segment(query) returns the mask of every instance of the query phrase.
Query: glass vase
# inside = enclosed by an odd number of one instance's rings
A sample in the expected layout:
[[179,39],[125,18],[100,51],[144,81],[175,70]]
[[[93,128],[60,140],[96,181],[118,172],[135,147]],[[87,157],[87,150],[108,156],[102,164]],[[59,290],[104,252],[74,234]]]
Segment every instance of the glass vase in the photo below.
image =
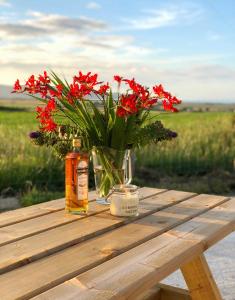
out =
[[131,150],[119,150],[107,147],[94,147],[92,151],[93,166],[94,170],[95,183],[97,195],[97,202],[101,204],[109,204],[108,197],[110,192],[114,185],[127,184],[131,183],[132,177],[131,152]]

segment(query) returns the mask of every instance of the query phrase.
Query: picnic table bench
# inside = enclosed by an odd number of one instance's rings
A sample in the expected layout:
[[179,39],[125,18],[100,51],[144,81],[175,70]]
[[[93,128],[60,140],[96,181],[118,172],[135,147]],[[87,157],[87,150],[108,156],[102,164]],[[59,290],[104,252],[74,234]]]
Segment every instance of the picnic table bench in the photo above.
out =
[[[17,299],[51,300],[84,299],[130,299],[145,300],[149,299],[162,300],[217,300],[222,299],[204,256],[203,252],[233,231],[235,227],[235,199],[222,196],[191,193],[187,192],[150,188],[140,188],[141,198],[139,216],[131,218],[115,217],[110,214],[108,207],[97,204],[95,200],[95,192],[89,192],[89,212],[87,216],[65,214],[64,209],[64,199],[55,200],[25,208],[18,209],[0,214],[0,300]],[[163,285],[158,283],[177,269],[181,270],[187,284],[189,291]]]

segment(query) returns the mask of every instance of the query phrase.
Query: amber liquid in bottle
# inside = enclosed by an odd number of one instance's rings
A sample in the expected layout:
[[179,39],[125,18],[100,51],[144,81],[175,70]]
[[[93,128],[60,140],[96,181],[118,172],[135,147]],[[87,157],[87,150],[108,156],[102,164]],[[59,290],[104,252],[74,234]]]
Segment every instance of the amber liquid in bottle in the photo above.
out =
[[66,207],[66,211],[75,214],[87,213],[88,209],[88,163],[89,159],[87,153],[81,153],[80,148],[81,143],[79,139],[73,139],[73,152],[67,154],[65,161],[65,187]]

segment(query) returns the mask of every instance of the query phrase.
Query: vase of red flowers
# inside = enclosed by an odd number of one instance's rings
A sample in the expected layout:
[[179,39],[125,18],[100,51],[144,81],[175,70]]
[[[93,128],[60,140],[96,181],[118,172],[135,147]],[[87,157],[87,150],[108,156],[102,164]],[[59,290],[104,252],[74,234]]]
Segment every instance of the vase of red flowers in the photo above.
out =
[[[65,154],[70,146],[71,137],[75,134],[81,138],[83,148],[87,151],[93,152],[93,157],[97,186],[100,197],[107,197],[113,185],[130,181],[127,174],[128,169],[126,158],[127,149],[132,150],[149,144],[176,137],[176,133],[164,127],[161,121],[157,120],[158,116],[154,111],[161,106],[165,111],[177,112],[175,105],[181,103],[178,99],[164,90],[162,85],[155,85],[150,89],[138,83],[133,79],[127,79],[117,75],[113,77],[117,93],[113,93],[113,89],[109,83],[105,83],[98,80],[98,75],[89,73],[85,74],[81,72],[74,76],[71,83],[61,79],[53,71],[49,76],[46,71],[42,75],[32,76],[22,86],[17,79],[14,88],[14,92],[25,93],[40,101],[43,105],[36,108],[36,117],[39,121],[39,137],[35,141],[38,145],[48,144]],[[61,127],[64,132],[61,139]]]

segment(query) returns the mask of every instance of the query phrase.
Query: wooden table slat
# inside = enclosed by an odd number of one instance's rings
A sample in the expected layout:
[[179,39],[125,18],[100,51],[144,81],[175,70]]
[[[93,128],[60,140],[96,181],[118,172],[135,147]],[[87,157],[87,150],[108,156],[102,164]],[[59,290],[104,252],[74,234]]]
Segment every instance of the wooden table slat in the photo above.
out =
[[[63,282],[104,262],[149,240],[150,248],[143,244],[146,251],[143,254],[154,252],[160,246],[155,241],[155,237],[159,235],[166,237],[163,233],[177,225],[182,223],[228,200],[227,198],[220,196],[200,195],[148,216],[135,222],[121,227],[82,243],[41,259],[30,264],[1,275],[0,280],[0,299],[3,294],[8,299],[20,298],[27,299]],[[171,240],[182,240],[177,237],[167,234],[167,244]],[[135,251],[140,248],[135,248],[132,253],[132,257],[135,258]],[[153,269],[153,267],[145,266],[146,269]],[[14,289],[12,289],[12,282],[14,282]],[[179,207],[183,207],[181,213]],[[161,214],[167,214],[164,218]],[[190,207],[190,201],[192,201],[192,205]],[[195,243],[190,241],[190,245]],[[30,277],[30,281],[26,280]],[[142,275],[145,275],[145,270]]]
[[46,202],[42,204],[37,204],[30,206],[9,211],[0,213],[0,228],[6,226],[14,224],[30,219],[44,215],[49,214],[53,212],[58,211],[63,209],[65,205],[65,199],[63,198],[61,199],[53,200]]
[[[97,215],[81,219],[75,222],[58,227],[24,239],[0,247],[0,255],[1,259],[0,264],[0,274],[25,264],[27,264],[35,260],[71,246],[100,234],[128,223],[133,222],[134,218],[119,218],[111,216],[109,212],[104,212]],[[167,191],[167,192],[148,197],[141,201],[139,216],[134,219],[139,219],[145,216],[168,207],[197,195],[193,193],[174,191]],[[144,196],[150,196],[145,192]]]
[[[109,207],[102,205],[97,204],[94,200],[90,204],[89,211],[87,215],[76,215],[65,213],[65,211],[58,211],[35,218],[24,221],[11,225],[0,228],[0,246],[2,246],[21,239],[24,238],[47,231],[48,230],[54,228],[80,220],[105,211],[109,210]],[[155,194],[161,193],[167,190],[160,189],[143,188],[139,191],[142,194],[142,198],[149,197]]]
[[[65,204],[65,198],[54,200],[53,200],[38,204],[27,207],[17,209],[1,213],[0,214],[0,228],[14,224],[31,219],[43,216],[44,215],[50,214],[54,212],[64,210]],[[94,200],[96,196],[96,192],[95,191],[91,191],[90,193],[89,191],[89,198],[90,200]]]
[[217,236],[218,232],[221,239],[235,229],[235,200],[234,198],[181,225],[126,252],[88,271],[33,298],[35,300],[56,300],[77,299],[81,300],[98,299],[124,299],[133,300],[142,292],[152,287],[158,282],[205,251],[209,247],[218,239],[211,239],[211,236]]

